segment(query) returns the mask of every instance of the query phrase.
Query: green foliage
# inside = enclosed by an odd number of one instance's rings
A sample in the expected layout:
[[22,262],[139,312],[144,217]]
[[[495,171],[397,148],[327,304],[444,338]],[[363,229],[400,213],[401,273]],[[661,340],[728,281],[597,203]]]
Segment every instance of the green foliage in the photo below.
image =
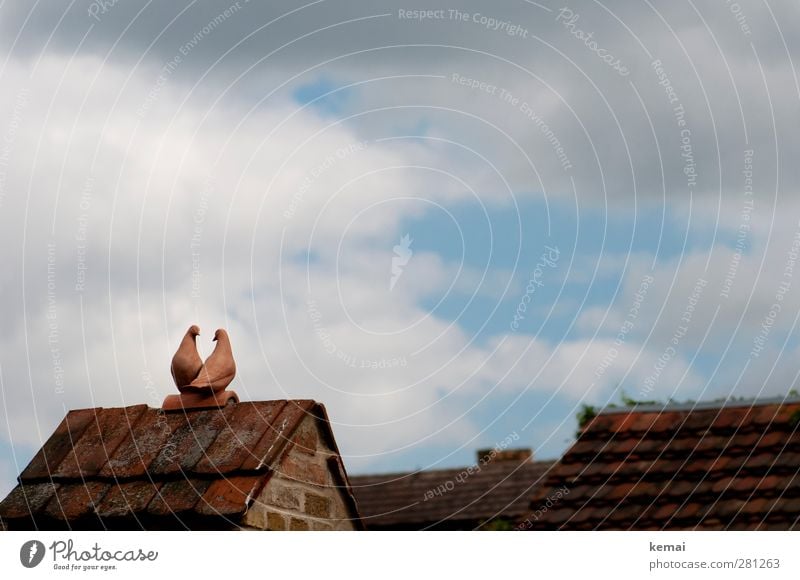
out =
[[510,531],[514,530],[514,525],[512,521],[508,519],[504,518],[497,518],[488,522],[481,526],[480,530],[487,531]]
[[577,415],[578,425],[578,429],[576,433],[576,438],[580,436],[582,430],[593,418],[597,416],[597,408],[593,406],[586,404],[582,404],[580,410]]
[[621,400],[624,405],[630,407],[634,407],[638,405],[657,405],[660,403],[655,400],[637,400],[630,397],[623,390],[621,393]]

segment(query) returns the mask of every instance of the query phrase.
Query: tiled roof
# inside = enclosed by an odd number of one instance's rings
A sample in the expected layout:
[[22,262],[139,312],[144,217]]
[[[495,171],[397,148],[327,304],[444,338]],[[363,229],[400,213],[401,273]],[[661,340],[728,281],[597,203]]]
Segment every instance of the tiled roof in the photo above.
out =
[[555,467],[531,502],[531,510],[520,522],[520,529],[787,529],[800,527],[800,400],[786,402],[752,403],[693,409],[632,410],[603,413],[594,418],[583,430],[579,438]]
[[435,470],[377,475],[350,476],[350,481],[357,500],[362,520],[368,529],[472,529],[498,518],[514,522],[525,512],[531,495],[542,481],[552,462],[526,462],[502,461],[489,463],[481,467]]
[[[116,521],[142,523],[156,519],[161,527],[185,527],[187,521],[200,528],[203,520],[229,521],[233,525],[264,485],[272,469],[291,446],[286,446],[294,431],[307,414],[317,417],[327,426],[327,417],[323,405],[307,400],[280,400],[263,402],[245,402],[219,409],[167,413],[142,405],[119,408],[100,408],[71,411],[19,477],[19,484],[0,505],[0,520],[28,520],[32,526],[51,528],[60,522],[64,527],[114,527]],[[331,434],[330,448],[336,448]]]

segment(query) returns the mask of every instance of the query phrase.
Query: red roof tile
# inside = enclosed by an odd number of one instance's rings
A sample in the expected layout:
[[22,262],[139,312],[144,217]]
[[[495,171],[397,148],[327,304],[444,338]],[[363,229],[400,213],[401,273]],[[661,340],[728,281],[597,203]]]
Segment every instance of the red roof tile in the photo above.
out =
[[119,445],[128,435],[132,426],[147,409],[146,404],[131,407],[107,409],[96,409],[95,415],[62,461],[51,474],[55,478],[77,478],[94,476],[113,454]]
[[98,510],[105,517],[133,517],[137,514],[142,513],[157,494],[162,484],[161,482],[152,482],[144,480],[128,482],[117,485],[112,485],[100,503]]
[[147,473],[153,477],[158,477],[176,475],[182,473],[191,473],[194,467],[201,459],[218,434],[225,424],[224,409],[214,409],[203,412],[187,412],[186,415],[180,414],[183,419],[172,433],[168,443],[154,459],[147,468]]
[[[782,403],[770,402],[713,407],[613,412],[601,413],[586,425],[578,440],[550,472],[546,481],[532,497],[529,513],[520,519],[520,529],[710,529],[800,528],[800,401],[795,400]],[[565,487],[571,491],[556,500],[551,508],[541,511],[542,504],[556,489]]]
[[254,457],[256,446],[264,434],[263,424],[273,425],[279,412],[286,406],[286,401],[273,401],[257,410],[260,414],[260,422],[248,421],[248,416],[252,411],[245,405],[235,405],[225,411],[226,423],[215,440],[209,447],[206,454],[195,467],[195,471],[199,473],[223,473],[235,470],[241,467],[247,458]]
[[2,517],[6,519],[15,519],[28,517],[32,513],[38,513],[54,495],[56,490],[60,485],[49,483],[30,484],[22,483],[13,489],[2,503]]
[[22,472],[21,477],[26,480],[31,480],[39,478],[45,479],[50,477],[50,475],[72,449],[90,422],[94,420],[95,414],[93,408],[71,412],[65,417],[45,444],[34,457],[26,469]]
[[146,510],[148,514],[157,516],[178,515],[191,511],[198,503],[213,481],[206,479],[180,479],[164,483],[156,494],[148,504]]
[[313,412],[313,402],[307,401],[287,401],[274,420],[267,424],[262,436],[251,452],[244,459],[241,465],[242,470],[256,470],[267,464],[271,464],[279,455],[282,448],[305,415]]
[[242,507],[249,505],[249,501],[257,496],[263,486],[265,477],[260,476],[233,476],[214,480],[203,495],[200,501],[196,504],[195,509],[198,513],[206,515],[222,515],[227,516],[241,513]]
[[133,427],[130,436],[123,441],[117,448],[114,454],[99,471],[98,476],[124,479],[138,477],[145,473],[152,462],[168,445],[173,432],[185,419],[182,414],[163,413],[157,412],[146,412]]
[[55,488],[55,492],[43,510],[43,514],[53,519],[70,521],[93,515],[97,506],[102,498],[108,491],[110,487],[109,483],[98,481],[88,481],[82,484],[62,485]]

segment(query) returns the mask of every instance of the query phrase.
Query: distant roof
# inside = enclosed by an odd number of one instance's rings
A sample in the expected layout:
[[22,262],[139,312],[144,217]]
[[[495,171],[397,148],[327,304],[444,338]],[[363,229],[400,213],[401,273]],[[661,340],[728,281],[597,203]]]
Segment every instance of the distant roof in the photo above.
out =
[[336,450],[324,406],[308,399],[240,403],[220,409],[183,411],[166,413],[143,405],[70,411],[53,434],[19,477],[19,484],[0,505],[0,520],[27,520],[35,527],[53,527],[53,523],[61,522],[64,527],[113,527],[116,520],[146,522],[156,519],[163,526],[185,527],[187,521],[196,525],[204,520],[228,520],[232,526],[261,490],[269,473],[280,459],[294,431],[308,413],[323,421],[332,449]]
[[515,521],[525,512],[531,495],[543,481],[548,468],[555,462],[547,461],[530,462],[498,461],[481,466],[376,475],[350,476],[350,482],[357,499],[362,521],[368,529],[384,528],[401,529],[445,528],[456,529],[473,528],[497,518]]
[[546,482],[533,497],[529,513],[519,522],[522,529],[792,529],[800,527],[800,401],[794,399],[693,406],[668,407],[652,409],[619,409],[599,414],[586,425],[579,438],[549,474]]

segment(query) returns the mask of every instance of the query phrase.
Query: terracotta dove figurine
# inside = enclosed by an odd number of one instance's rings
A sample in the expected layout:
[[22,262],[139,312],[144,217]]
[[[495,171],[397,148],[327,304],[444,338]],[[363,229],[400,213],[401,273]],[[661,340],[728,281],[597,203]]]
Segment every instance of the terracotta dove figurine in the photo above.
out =
[[228,335],[224,329],[218,329],[215,333],[213,340],[217,342],[215,349],[205,362],[196,378],[189,385],[189,390],[209,390],[215,392],[223,391],[232,381],[235,375],[236,368]]
[[174,356],[171,363],[171,372],[176,385],[181,392],[198,376],[202,368],[203,362],[198,353],[196,345],[196,337],[200,334],[200,330],[198,326],[192,325],[187,331],[184,336],[179,347]]

